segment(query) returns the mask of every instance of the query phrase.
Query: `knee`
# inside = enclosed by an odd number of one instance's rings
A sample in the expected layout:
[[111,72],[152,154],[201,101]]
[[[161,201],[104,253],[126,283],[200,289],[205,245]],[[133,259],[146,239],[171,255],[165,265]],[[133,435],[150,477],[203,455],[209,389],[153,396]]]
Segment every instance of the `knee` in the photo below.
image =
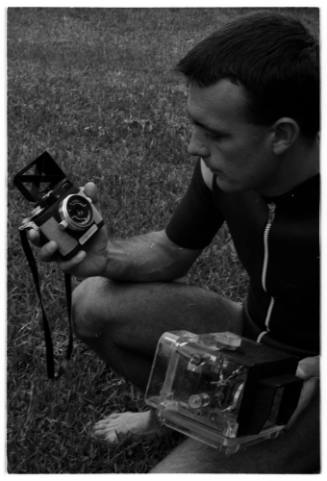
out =
[[105,305],[108,300],[108,286],[109,282],[107,279],[99,277],[90,277],[81,282],[73,291],[72,300],[72,315],[75,334],[80,338],[96,338],[100,337],[106,325],[110,324],[110,312],[107,310]]

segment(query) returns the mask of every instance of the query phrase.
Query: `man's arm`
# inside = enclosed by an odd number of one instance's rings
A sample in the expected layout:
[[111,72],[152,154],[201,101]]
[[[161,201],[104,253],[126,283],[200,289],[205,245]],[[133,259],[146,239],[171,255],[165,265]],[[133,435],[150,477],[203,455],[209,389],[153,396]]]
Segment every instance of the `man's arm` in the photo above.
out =
[[[102,276],[121,281],[144,282],[169,281],[184,276],[187,271],[204,248],[208,245],[219,228],[223,221],[212,201],[212,175],[203,162],[197,164],[188,190],[165,230],[154,232],[124,240],[109,240],[104,226],[87,245],[87,251],[81,251],[73,258],[67,261],[62,261],[57,254],[57,244],[52,241],[45,244],[40,250],[39,256],[42,261],[57,261],[62,270],[80,277]],[[97,199],[96,186],[90,182],[84,186],[84,192],[96,205]],[[31,231],[28,237],[36,246],[39,242],[39,236],[37,232]]]
[[[39,256],[42,261],[51,262],[56,261],[62,270],[82,278],[94,276],[102,276],[121,281],[142,282],[170,281],[183,276],[188,270],[200,253],[202,249],[191,249],[180,247],[169,239],[165,231],[152,232],[123,240],[109,240],[105,226],[103,227],[88,244],[87,251],[82,250],[70,260],[62,260],[58,255],[58,246],[53,240],[40,247]],[[96,186],[92,183],[88,183],[84,189],[86,194],[96,203]],[[29,234],[29,238],[33,244],[38,245],[40,241],[39,231],[31,230]]]
[[202,251],[180,247],[170,240],[164,230],[137,236],[124,240],[109,240],[107,244],[106,255],[106,263],[103,275],[114,280],[141,282],[170,281],[185,275],[195,260]]
[[[81,251],[69,260],[61,260],[57,253],[58,246],[54,241],[50,241],[40,248],[39,256],[42,261],[49,262],[56,262],[63,271],[81,278],[96,276],[102,276],[114,280],[126,282],[148,282],[171,281],[185,275],[202,250],[189,249],[180,247],[171,241],[164,231],[152,232],[123,240],[108,240],[104,227],[92,242],[86,251]],[[34,244],[38,244],[38,233],[32,230],[29,234],[30,239]]]

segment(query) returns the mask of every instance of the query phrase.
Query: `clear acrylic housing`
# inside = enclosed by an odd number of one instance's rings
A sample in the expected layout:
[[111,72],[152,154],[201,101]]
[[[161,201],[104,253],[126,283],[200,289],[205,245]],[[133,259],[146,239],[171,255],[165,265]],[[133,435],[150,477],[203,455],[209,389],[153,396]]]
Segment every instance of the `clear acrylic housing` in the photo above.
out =
[[[250,355],[244,347],[244,338],[229,332],[198,335],[185,331],[165,332],[159,340],[145,396],[146,403],[156,410],[163,424],[216,448],[222,448],[231,453],[238,450],[240,445],[252,443],[261,439],[278,435],[284,424],[274,422],[278,419],[279,408],[283,402],[283,382],[275,382],[266,385],[260,381],[263,386],[260,393],[268,393],[269,415],[260,432],[251,432],[251,428],[240,435],[240,423],[244,417],[244,397],[249,397],[249,386],[254,386],[252,381],[256,366],[254,357],[258,357],[251,341],[246,340],[245,346],[250,346]],[[272,366],[276,364],[269,351],[268,364]],[[261,350],[258,363],[262,362]]]

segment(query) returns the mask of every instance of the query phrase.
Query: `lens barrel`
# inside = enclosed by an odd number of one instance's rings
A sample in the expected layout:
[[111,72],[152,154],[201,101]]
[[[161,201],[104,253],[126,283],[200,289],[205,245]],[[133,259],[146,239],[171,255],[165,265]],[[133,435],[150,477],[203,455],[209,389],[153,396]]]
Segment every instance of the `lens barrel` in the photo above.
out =
[[93,211],[92,206],[90,202],[85,196],[78,194],[70,194],[63,200],[59,208],[59,212],[62,222],[70,229],[76,231],[84,231],[92,225],[93,219]]

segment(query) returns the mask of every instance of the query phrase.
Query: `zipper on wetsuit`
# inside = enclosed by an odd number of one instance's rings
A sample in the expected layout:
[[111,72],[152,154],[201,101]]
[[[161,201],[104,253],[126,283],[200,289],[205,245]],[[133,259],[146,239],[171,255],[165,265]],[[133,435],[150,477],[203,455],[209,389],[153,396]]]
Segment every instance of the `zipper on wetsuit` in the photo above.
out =
[[[275,213],[276,205],[273,203],[268,203],[268,217],[266,225],[264,230],[263,237],[264,254],[262,270],[261,279],[262,286],[263,290],[267,293],[267,273],[269,261],[269,236],[273,222],[275,217]],[[266,330],[260,333],[257,339],[257,342],[260,342],[262,338],[269,330],[269,324],[275,300],[272,296],[271,297],[266,315],[265,322]]]

